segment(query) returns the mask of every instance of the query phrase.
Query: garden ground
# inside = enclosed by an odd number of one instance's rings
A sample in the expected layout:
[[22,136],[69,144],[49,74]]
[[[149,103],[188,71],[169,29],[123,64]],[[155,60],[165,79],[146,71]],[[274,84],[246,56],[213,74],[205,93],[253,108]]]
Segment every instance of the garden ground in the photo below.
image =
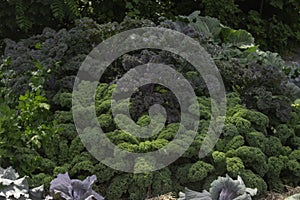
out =
[[[282,193],[270,192],[268,192],[266,196],[260,199],[261,200],[283,200],[287,197],[292,196],[292,195],[300,193],[300,186],[295,188],[294,188],[287,186],[286,187],[286,192]],[[176,199],[172,193],[167,193],[169,194],[161,195],[161,196],[149,199],[146,200],[176,200]]]

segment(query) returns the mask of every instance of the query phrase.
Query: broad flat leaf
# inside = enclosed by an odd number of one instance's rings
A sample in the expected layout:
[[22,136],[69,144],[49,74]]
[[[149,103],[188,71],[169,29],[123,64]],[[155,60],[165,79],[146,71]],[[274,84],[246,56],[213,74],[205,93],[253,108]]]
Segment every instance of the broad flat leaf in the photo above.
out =
[[[29,193],[28,195],[29,190],[27,180],[26,182],[26,177],[24,177],[17,179],[19,176],[12,167],[10,167],[6,169],[4,169],[0,167],[0,197],[4,197],[6,199],[17,199],[22,200],[29,199]],[[43,198],[38,198],[41,199]]]
[[43,199],[44,187],[42,184],[41,186],[34,188],[29,191],[29,195],[32,200],[38,200]]
[[68,197],[68,194],[72,191],[71,180],[69,177],[68,173],[64,173],[66,174],[61,174],[57,175],[57,178],[51,181],[50,186],[50,191],[53,191],[55,193],[60,193],[62,197],[68,200],[69,199],[71,199],[71,197]]
[[19,176],[12,167],[8,167],[7,169],[4,169],[0,167],[0,179],[3,179],[1,178],[5,179],[16,180]]
[[[23,189],[19,189],[18,187],[11,185],[11,186],[4,188],[6,189],[1,189],[0,194],[0,198],[1,196],[6,198],[7,199],[11,199],[15,198],[16,199],[20,199],[20,200],[24,199],[24,200],[29,198],[29,194],[27,194],[27,190]],[[13,198],[11,198],[12,196]]]
[[187,188],[185,189],[185,193],[181,193],[179,194],[180,196],[179,200],[212,200],[210,193],[205,190],[201,193],[201,192],[194,191]]
[[223,27],[221,31],[222,38],[225,43],[230,43],[234,45],[239,47],[243,47],[244,45],[248,45],[253,46],[254,42],[254,39],[250,33],[244,30],[235,30],[228,27]]
[[218,19],[206,16],[207,17],[199,16],[200,12],[195,11],[189,16],[188,17],[189,20],[191,25],[195,28],[195,30],[200,32],[204,34],[206,36],[211,38],[215,38],[219,36],[221,29],[220,21]]
[[243,49],[245,49],[245,52],[249,53],[253,53],[257,51],[259,46],[257,45],[242,45],[238,48]]
[[257,191],[257,189],[253,189],[247,188],[246,187],[242,179],[238,176],[238,180],[234,180],[227,175],[225,176],[227,177],[220,177],[216,180],[212,182],[210,190],[211,195],[213,200],[218,200],[219,198],[223,200],[251,200],[251,196],[249,195],[255,195]]
[[181,28],[187,26],[187,24],[191,26],[197,31],[203,34],[205,37],[213,39],[214,38],[218,38],[221,30],[221,25],[219,20],[218,19],[206,16],[207,17],[200,16],[200,11],[194,11],[193,13],[188,16],[180,16],[181,20],[185,20],[184,22],[180,21],[176,21],[175,25],[177,31],[183,29]]
[[71,180],[67,172],[65,174],[61,174],[57,175],[57,178],[52,181],[51,180],[50,192],[55,192],[53,193],[58,194],[63,198],[67,200],[82,199],[91,199],[91,197],[95,198],[97,200],[101,200],[105,199],[103,197],[92,190],[92,184],[96,181],[96,177],[95,175],[87,177],[84,181],[82,181],[77,179],[73,179]]

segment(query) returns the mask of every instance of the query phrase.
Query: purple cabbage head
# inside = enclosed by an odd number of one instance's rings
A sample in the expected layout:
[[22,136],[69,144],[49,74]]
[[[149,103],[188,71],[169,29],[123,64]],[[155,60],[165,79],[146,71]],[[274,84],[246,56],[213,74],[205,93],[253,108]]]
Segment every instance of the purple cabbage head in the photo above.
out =
[[210,190],[211,195],[213,200],[251,200],[251,196],[253,196],[257,193],[257,189],[255,189],[247,188],[243,181],[241,177],[239,175],[237,180],[233,180],[232,178],[227,175],[225,176],[227,177],[220,177],[216,180],[212,182]]
[[239,175],[237,180],[234,180],[227,175],[225,176],[227,177],[220,177],[216,180],[212,182],[211,187],[209,192],[208,193],[205,189],[202,193],[196,191],[190,190],[186,188],[184,193],[179,193],[180,198],[178,199],[181,200],[252,200],[251,196],[252,196],[256,195],[257,191],[257,189],[255,189],[247,188],[244,183],[240,176]]
[[58,177],[51,181],[50,186],[50,192],[54,193],[55,194],[60,194],[61,197],[67,200],[90,200],[94,199],[99,200],[104,200],[104,198],[103,197],[92,190],[92,185],[96,180],[97,179],[95,175],[91,176],[89,176],[84,180],[83,181],[76,179],[70,179],[70,178],[67,171],[65,174],[60,174],[56,176]]

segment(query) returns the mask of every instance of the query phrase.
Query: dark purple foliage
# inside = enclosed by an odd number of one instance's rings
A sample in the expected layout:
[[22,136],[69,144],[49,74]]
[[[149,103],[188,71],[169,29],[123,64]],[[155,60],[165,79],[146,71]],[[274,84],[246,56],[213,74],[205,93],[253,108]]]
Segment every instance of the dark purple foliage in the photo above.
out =
[[97,179],[95,175],[89,176],[84,180],[82,181],[77,179],[73,179],[71,180],[67,172],[64,174],[60,174],[56,176],[58,177],[51,181],[50,192],[52,192],[56,194],[59,193],[61,197],[67,200],[90,200],[94,199],[99,200],[104,200],[104,198],[103,197],[92,190],[92,185],[96,180]]
[[232,190],[230,190],[227,188],[223,188],[220,193],[219,200],[230,200],[235,198],[236,196],[235,194],[236,192]]

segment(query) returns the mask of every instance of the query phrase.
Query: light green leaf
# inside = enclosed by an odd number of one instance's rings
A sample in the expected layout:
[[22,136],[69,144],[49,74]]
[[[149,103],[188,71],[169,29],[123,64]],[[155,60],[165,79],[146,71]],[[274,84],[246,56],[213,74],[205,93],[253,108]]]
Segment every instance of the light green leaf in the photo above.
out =
[[253,46],[254,42],[254,39],[250,33],[244,30],[235,30],[228,27],[223,27],[221,31],[222,38],[224,42],[233,44],[234,45],[240,47],[244,47],[245,45],[249,46]]
[[45,110],[50,110],[50,105],[46,103],[39,103],[39,107],[42,108],[47,109]]
[[196,31],[203,33],[206,37],[215,38],[219,36],[221,29],[220,21],[218,19],[206,16],[207,17],[199,16],[200,12],[201,11],[196,11],[189,15],[188,18],[189,20],[191,25],[195,28]]

